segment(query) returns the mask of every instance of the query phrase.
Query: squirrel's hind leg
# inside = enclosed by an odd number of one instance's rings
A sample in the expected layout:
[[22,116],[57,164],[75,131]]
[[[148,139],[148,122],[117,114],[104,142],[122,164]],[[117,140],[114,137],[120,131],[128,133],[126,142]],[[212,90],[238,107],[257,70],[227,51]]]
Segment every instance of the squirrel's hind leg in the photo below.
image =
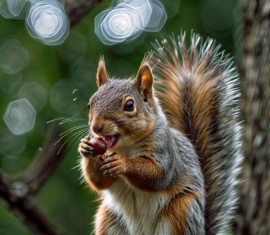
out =
[[192,192],[176,195],[170,203],[164,212],[161,218],[169,223],[171,228],[169,234],[174,235],[205,235],[204,226],[204,214],[203,210],[204,204],[203,198],[201,197],[200,193]]
[[121,225],[121,220],[111,213],[110,211],[105,205],[101,204],[98,209],[95,220],[95,235],[129,235],[129,233],[123,225],[122,223]]

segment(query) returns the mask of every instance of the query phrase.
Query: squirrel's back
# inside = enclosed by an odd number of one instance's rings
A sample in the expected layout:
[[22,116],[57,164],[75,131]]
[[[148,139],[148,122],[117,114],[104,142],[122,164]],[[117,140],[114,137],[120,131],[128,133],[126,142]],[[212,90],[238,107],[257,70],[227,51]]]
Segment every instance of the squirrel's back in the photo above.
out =
[[194,145],[199,158],[204,177],[206,193],[205,230],[207,235],[218,234],[224,234],[230,223],[236,205],[237,199],[236,189],[238,182],[237,178],[240,170],[240,164],[242,159],[241,148],[241,127],[239,119],[239,103],[240,93],[238,89],[238,76],[230,57],[219,50],[221,46],[216,46],[213,40],[209,39],[202,43],[202,39],[196,35],[191,35],[191,44],[188,49],[185,45],[185,35],[180,35],[177,39],[173,38],[155,44],[155,49],[154,56],[149,56],[155,74],[157,91],[159,97],[165,113],[171,125],[186,135]]

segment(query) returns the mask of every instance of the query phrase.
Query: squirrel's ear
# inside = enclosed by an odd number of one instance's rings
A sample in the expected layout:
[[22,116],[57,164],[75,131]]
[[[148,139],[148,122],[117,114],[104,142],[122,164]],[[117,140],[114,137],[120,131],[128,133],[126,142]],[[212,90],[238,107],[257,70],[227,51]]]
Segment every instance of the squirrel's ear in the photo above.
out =
[[105,61],[103,57],[101,57],[99,61],[96,77],[96,83],[98,87],[102,86],[104,84],[108,81],[108,76],[105,65]]
[[147,101],[147,99],[152,97],[153,76],[151,69],[148,63],[144,63],[140,66],[136,79],[136,83],[142,95],[143,95],[144,101]]

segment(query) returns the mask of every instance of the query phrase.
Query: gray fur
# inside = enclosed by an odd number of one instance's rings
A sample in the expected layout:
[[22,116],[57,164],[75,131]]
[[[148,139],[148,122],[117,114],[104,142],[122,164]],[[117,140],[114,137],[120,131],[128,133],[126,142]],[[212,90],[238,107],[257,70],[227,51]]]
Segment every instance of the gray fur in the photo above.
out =
[[[128,232],[127,234],[134,235],[140,234],[145,235],[156,235],[171,234],[168,229],[164,234],[164,227],[161,220],[162,216],[170,202],[186,194],[194,192],[200,192],[200,196],[192,201],[191,205],[188,209],[187,220],[188,221],[185,235],[204,235],[204,215],[205,199],[203,178],[197,155],[196,154],[194,148],[188,139],[181,133],[175,129],[169,127],[167,119],[159,107],[156,114],[157,118],[155,130],[151,134],[128,150],[125,154],[130,157],[143,156],[149,153],[144,151],[144,147],[155,140],[156,147],[155,157],[162,167],[163,171],[163,178],[149,182],[144,182],[150,185],[149,189],[157,192],[155,193],[149,193],[138,190],[125,183],[125,181],[120,180],[102,196],[103,201],[107,203],[111,211],[118,217],[119,225],[127,228]],[[166,196],[165,202],[161,203],[154,211],[151,205],[157,196],[163,197],[163,192],[172,187],[178,185],[191,176],[192,180],[184,189]],[[108,234],[117,234],[118,230],[114,230],[115,233],[108,232]],[[125,208],[128,203],[128,209],[122,209]],[[178,220],[177,216],[174,220]],[[108,194],[110,199],[108,201]],[[140,204],[144,205],[143,208]]]
[[[216,81],[215,89],[217,94],[217,101],[215,109],[216,114],[210,126],[204,128],[215,128],[212,133],[211,141],[207,147],[212,156],[207,159],[203,156],[199,156],[204,177],[207,179],[206,194],[205,230],[207,235],[226,234],[232,220],[237,203],[238,197],[237,192],[238,176],[241,169],[240,167],[243,157],[241,151],[241,136],[242,130],[239,111],[239,100],[240,96],[238,75],[235,68],[232,64],[232,60],[224,51],[220,51],[220,45],[216,45],[213,39],[208,39],[203,43],[201,37],[195,34],[191,34],[191,45],[188,49],[185,44],[185,34],[181,34],[178,39],[172,38],[168,41],[164,40],[160,43],[156,41],[155,48],[156,50],[155,57],[152,61],[160,66],[161,70],[166,71],[175,80],[181,83],[184,89],[193,81],[196,71],[204,62],[209,61],[205,70],[200,72],[201,79]],[[183,55],[188,59],[189,67],[182,64],[184,59]],[[192,113],[189,120],[189,125],[194,126]],[[210,76],[206,73],[213,70],[217,71]],[[177,68],[176,72],[170,70],[170,66]],[[185,110],[189,113],[190,107],[186,105]],[[185,100],[181,103],[178,105],[185,105]],[[185,133],[189,136],[195,136],[190,133]],[[186,94],[191,97],[195,94]],[[160,73],[156,76],[160,77]],[[212,118],[206,116],[205,118]]]
[[[173,128],[169,122],[170,116],[166,116],[156,97],[155,107],[150,107],[144,103],[139,91],[134,86],[134,82],[130,80],[110,80],[99,88],[91,100],[91,105],[99,115],[114,121],[113,113],[116,112],[117,103],[122,96],[132,95],[145,115],[155,115],[155,127],[154,131],[131,147],[126,149],[122,154],[131,158],[148,155],[148,145],[155,145],[155,157],[162,167],[163,174],[161,179],[145,182],[154,193],[145,192],[134,187],[121,177],[108,189],[100,193],[102,202],[118,220],[112,221],[112,226],[107,229],[107,234],[122,234],[122,230],[127,230],[126,234],[135,235],[139,234],[146,235],[152,235],[171,234],[167,225],[171,221],[163,221],[162,217],[170,203],[184,195],[196,194],[188,208],[187,217],[187,222],[184,235],[224,234],[229,226],[237,200],[236,187],[238,183],[237,178],[239,172],[242,155],[240,151],[241,143],[240,139],[241,127],[237,119],[239,115],[238,104],[239,93],[237,88],[236,74],[231,66],[231,60],[219,53],[212,40],[208,40],[202,45],[200,37],[193,35],[191,48],[187,49],[184,44],[184,36],[180,37],[177,41],[173,39],[169,46],[167,41],[157,45],[157,51],[155,63],[159,60],[160,66],[167,70],[166,66],[162,64],[162,60],[170,60],[171,52],[179,60],[178,69],[176,74],[171,71],[167,71],[176,80],[189,83],[192,79],[193,68],[197,67],[212,54],[213,58],[207,68],[217,68],[217,75],[206,79],[219,79],[223,76],[222,82],[217,84],[216,88],[219,95],[219,106],[215,107],[217,111],[216,123],[210,123],[217,126],[213,135],[213,140],[210,144],[211,157],[207,159],[197,154],[197,146],[193,146],[193,140],[188,138],[185,134]],[[180,70],[182,58],[181,56],[184,51],[191,57],[191,70]],[[184,187],[173,193],[166,195],[166,191],[191,179]],[[135,116],[133,122],[139,121]],[[195,124],[189,119],[191,126]],[[207,178],[208,185],[204,185]],[[177,222],[178,218],[172,218]]]

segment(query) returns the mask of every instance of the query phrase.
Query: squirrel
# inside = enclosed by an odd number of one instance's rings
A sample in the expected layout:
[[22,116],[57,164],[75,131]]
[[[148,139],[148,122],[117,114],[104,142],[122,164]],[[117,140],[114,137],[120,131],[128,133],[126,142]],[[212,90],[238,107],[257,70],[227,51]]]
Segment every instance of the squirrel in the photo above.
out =
[[[228,229],[238,200],[237,189],[242,157],[241,148],[241,124],[239,112],[239,93],[238,75],[230,57],[221,50],[214,40],[208,38],[203,44],[201,36],[192,33],[190,47],[185,46],[185,34],[180,34],[177,38],[173,37],[154,44],[154,50],[145,56],[135,78],[117,79],[109,77],[105,65],[104,57],[99,60],[96,78],[98,88],[88,102],[90,135],[82,139],[79,146],[82,174],[91,189],[98,193],[100,201],[95,218],[95,235],[208,235],[225,234]],[[105,154],[98,154],[94,145],[90,143],[92,138],[97,138],[107,146]]]

